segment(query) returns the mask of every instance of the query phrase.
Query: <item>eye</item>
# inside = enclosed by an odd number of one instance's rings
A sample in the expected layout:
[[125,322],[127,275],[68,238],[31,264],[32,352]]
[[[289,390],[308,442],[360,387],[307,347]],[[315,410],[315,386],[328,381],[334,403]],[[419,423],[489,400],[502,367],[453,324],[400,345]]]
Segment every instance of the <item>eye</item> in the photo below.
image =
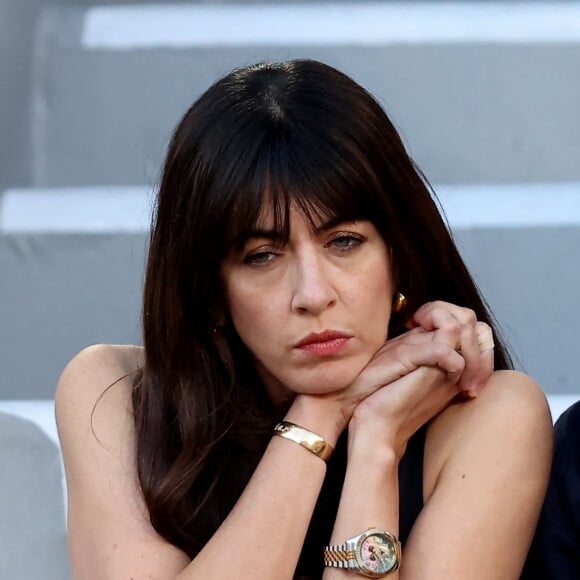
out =
[[245,264],[259,266],[268,264],[274,260],[278,254],[268,251],[258,251],[253,253],[248,254],[243,260]]
[[325,245],[327,246],[325,247],[332,246],[338,250],[344,252],[355,248],[359,246],[364,242],[364,237],[350,233],[342,233],[337,235]]

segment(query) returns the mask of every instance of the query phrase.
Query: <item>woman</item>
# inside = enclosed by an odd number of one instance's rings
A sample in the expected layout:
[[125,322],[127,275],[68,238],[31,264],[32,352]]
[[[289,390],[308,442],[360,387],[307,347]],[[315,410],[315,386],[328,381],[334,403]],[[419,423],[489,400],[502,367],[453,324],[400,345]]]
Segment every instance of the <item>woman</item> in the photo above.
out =
[[94,346],[80,353],[63,372],[55,400],[68,482],[70,547],[75,579],[258,579],[384,577],[395,579],[518,578],[546,487],[551,447],[551,422],[543,394],[528,377],[511,371],[506,350],[498,343],[494,355],[489,316],[422,179],[382,109],[366,91],[340,72],[313,60],[252,66],[232,73],[214,84],[189,110],[175,131],[164,167],[147,263],[143,313],[144,347]]

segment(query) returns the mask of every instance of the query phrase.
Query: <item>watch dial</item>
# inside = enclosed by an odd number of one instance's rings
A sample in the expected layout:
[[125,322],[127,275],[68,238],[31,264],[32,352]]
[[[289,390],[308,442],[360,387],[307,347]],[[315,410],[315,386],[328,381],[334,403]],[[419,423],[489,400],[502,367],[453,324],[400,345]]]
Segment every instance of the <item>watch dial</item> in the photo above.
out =
[[361,563],[367,571],[377,574],[383,574],[391,570],[396,565],[396,555],[394,546],[388,537],[382,534],[371,534],[364,540],[360,546],[360,553]]

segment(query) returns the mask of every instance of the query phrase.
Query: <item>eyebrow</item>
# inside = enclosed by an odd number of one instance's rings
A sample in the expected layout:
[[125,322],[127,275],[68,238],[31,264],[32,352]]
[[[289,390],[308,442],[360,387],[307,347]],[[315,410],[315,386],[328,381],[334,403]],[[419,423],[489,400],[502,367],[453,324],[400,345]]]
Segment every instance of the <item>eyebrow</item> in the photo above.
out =
[[[241,249],[249,239],[267,239],[279,243],[285,241],[285,236],[280,232],[273,229],[254,228],[254,229],[244,231],[234,238],[229,247]],[[342,216],[334,216],[313,229],[316,234],[320,234],[333,228],[342,223],[356,221],[356,219],[350,218],[346,218]]]

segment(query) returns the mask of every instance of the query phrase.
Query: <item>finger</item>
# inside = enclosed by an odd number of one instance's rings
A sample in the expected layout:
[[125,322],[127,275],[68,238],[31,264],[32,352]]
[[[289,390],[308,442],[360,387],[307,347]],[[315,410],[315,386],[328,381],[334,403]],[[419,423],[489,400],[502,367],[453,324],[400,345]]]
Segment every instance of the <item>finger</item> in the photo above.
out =
[[480,351],[480,359],[479,372],[473,382],[471,388],[466,391],[466,394],[471,397],[476,397],[482,390],[494,371],[494,362],[495,364],[493,334],[492,329],[486,324],[482,322],[478,322],[475,330],[478,347]]
[[403,333],[396,336],[392,338],[388,338],[385,344],[393,343],[398,341],[405,340],[409,337],[412,337],[416,335],[422,335],[426,334],[431,331],[427,331],[419,326],[411,328]]
[[483,378],[481,375],[482,367],[482,356],[475,327],[468,325],[462,325],[458,345],[458,349],[465,361],[465,367],[458,384],[460,390],[472,393],[476,393]]
[[452,319],[457,323],[461,325],[466,324],[475,325],[477,318],[475,312],[471,309],[459,306],[443,301],[434,301],[426,304],[419,308],[407,324],[409,328],[420,326],[426,330],[433,330],[448,322]]
[[380,348],[375,355],[375,356],[397,344],[403,341],[410,341],[412,342],[416,340],[420,341],[424,339],[420,338],[416,339],[416,337],[420,337],[429,333],[420,327],[415,327],[403,333],[392,338],[387,338],[387,339]]
[[457,351],[461,329],[456,323],[432,332],[411,335],[408,340],[403,341],[394,347],[394,355],[409,369],[417,368],[422,366],[437,367],[448,373],[458,377],[463,372],[465,365],[465,358]]
[[414,335],[407,340],[388,345],[377,353],[373,359],[361,373],[361,377],[365,373],[365,381],[370,389],[376,389],[402,377],[421,367],[437,367],[447,374],[453,383],[458,381],[465,367],[465,360],[456,350],[457,336],[454,332],[446,331],[438,331],[439,336],[435,337],[435,333],[425,333],[421,335]]
[[475,326],[475,330],[480,349],[482,353],[494,349],[494,344],[493,333],[491,327],[487,324],[483,322],[477,322]]
[[[392,351],[396,347],[403,345],[413,346],[418,345],[431,345],[434,337],[435,331],[427,331],[420,327],[416,327],[407,331],[402,334],[390,339],[387,339],[376,353],[375,352],[374,358],[386,352]],[[450,324],[449,327],[452,328],[456,326]],[[403,348],[402,352],[406,352]],[[450,339],[451,342],[454,339]]]
[[460,350],[462,327],[454,323],[439,329],[433,333],[433,344],[435,360],[435,364],[443,370],[447,372],[451,381],[455,383],[459,381],[465,370],[466,360],[462,353],[458,352]]
[[482,368],[481,373],[482,379],[480,383],[478,393],[482,390],[494,371],[495,358],[493,349],[492,349],[482,353]]
[[451,326],[459,326],[460,323],[450,310],[446,308],[437,307],[433,307],[428,310],[423,312],[418,311],[406,325],[410,328],[419,327],[426,331],[432,331]]
[[481,367],[480,371],[479,384],[476,386],[475,395],[479,394],[493,373],[495,363],[493,334],[492,329],[486,324],[482,322],[478,322],[476,326],[476,332],[481,352]]

